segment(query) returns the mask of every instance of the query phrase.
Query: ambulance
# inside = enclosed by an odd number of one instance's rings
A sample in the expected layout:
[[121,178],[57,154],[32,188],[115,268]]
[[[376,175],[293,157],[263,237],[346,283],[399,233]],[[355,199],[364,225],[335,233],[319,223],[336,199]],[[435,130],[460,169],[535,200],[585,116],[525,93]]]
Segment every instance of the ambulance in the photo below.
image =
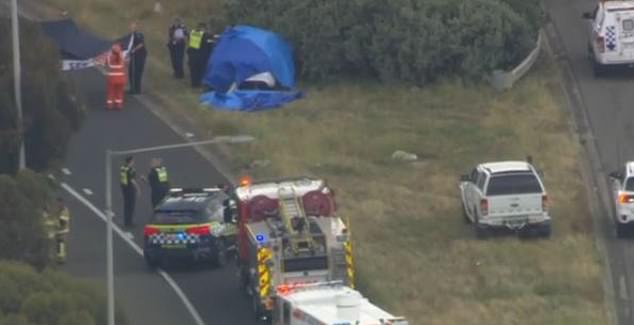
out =
[[603,75],[608,67],[622,66],[629,67],[634,67],[634,1],[630,0],[608,0],[604,1],[599,1],[592,12],[584,12],[582,17],[588,21],[588,55],[593,65],[594,76],[598,77]]
[[343,285],[341,281],[334,281],[309,284],[291,285],[278,287],[273,312],[272,325],[410,325],[404,317],[396,317],[373,304],[358,291]]

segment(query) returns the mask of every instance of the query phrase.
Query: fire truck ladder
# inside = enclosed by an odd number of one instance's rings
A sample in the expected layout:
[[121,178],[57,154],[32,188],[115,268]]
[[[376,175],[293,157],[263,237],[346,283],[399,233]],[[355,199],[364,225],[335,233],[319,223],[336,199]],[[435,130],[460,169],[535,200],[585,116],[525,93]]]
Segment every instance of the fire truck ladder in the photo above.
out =
[[[289,241],[290,241],[293,253],[297,254],[301,250],[313,250],[313,244],[312,237],[310,233],[310,229],[309,221],[305,214],[303,207],[299,200],[293,187],[283,187],[278,190],[279,201],[281,208],[281,215],[284,221],[284,223],[290,235]],[[293,218],[299,218],[304,224],[301,234],[293,225]]]

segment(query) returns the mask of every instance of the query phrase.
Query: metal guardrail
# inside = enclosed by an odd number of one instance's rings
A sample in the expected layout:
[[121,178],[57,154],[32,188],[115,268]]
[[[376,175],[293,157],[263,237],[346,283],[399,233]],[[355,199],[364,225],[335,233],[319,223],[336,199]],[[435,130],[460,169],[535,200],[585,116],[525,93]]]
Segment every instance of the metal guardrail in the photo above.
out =
[[493,71],[492,75],[487,78],[489,82],[495,89],[500,90],[510,89],[513,85],[527,73],[537,60],[541,51],[543,42],[543,30],[539,30],[538,37],[535,47],[525,59],[511,71],[495,70]]

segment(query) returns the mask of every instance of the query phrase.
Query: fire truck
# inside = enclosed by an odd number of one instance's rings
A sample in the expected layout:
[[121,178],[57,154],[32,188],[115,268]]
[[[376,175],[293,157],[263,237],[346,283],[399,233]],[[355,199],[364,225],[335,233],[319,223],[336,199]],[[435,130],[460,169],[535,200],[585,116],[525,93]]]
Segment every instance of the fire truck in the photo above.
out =
[[333,191],[324,180],[306,177],[252,183],[248,177],[242,179],[239,186],[235,188],[234,199],[237,203],[238,243],[238,256],[237,260],[241,287],[251,297],[253,310],[258,320],[270,321],[271,314],[278,287],[283,285],[340,280],[348,286],[354,286],[354,272],[351,243],[349,230],[343,220],[335,215],[336,208]]
[[273,325],[311,325],[315,324],[326,325],[410,325],[404,317],[396,317],[373,304],[359,292],[349,287],[343,286],[340,281],[293,285],[286,285],[278,287],[278,292],[273,311],[272,320]]

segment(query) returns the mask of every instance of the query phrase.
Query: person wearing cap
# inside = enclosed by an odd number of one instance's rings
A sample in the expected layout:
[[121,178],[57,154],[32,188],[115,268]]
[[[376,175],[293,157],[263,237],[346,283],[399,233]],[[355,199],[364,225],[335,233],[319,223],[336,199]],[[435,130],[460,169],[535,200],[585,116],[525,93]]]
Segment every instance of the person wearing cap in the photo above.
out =
[[162,159],[158,158],[152,158],[150,165],[150,170],[147,177],[147,180],[151,189],[151,204],[154,209],[168,193],[170,188],[168,177],[167,169],[162,165]]
[[111,51],[106,60],[107,70],[107,94],[106,107],[109,111],[115,108],[121,110],[123,107],[124,95],[124,91],[126,83],[125,62],[120,44],[116,43],[112,47]]
[[133,218],[137,195],[140,195],[140,189],[136,181],[136,171],[134,168],[134,158],[131,156],[127,156],[124,163],[120,168],[120,183],[123,197],[124,219],[124,226],[129,227],[133,227]]
[[129,54],[130,58],[129,71],[129,78],[130,86],[129,93],[135,95],[140,94],[141,92],[142,77],[144,70],[147,55],[148,51],[145,45],[144,34],[139,30],[137,21],[133,21],[130,26],[131,32],[131,48]]
[[184,72],[183,65],[185,50],[187,44],[188,32],[186,27],[180,18],[176,17],[173,24],[170,27],[168,31],[168,47],[175,78],[180,79],[184,78]]

